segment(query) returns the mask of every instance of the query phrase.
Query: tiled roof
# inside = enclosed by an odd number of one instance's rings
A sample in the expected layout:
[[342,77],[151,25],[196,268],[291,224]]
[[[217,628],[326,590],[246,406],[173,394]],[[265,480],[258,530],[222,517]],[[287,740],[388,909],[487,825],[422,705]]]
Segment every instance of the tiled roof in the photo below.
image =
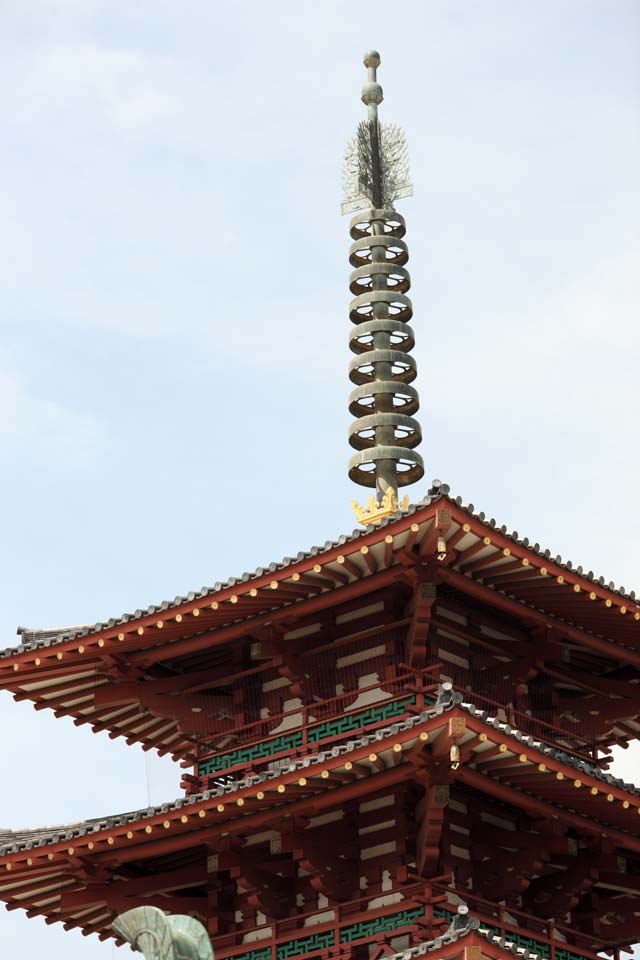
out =
[[[334,540],[326,541],[323,546],[313,546],[309,550],[300,552],[294,557],[284,557],[280,562],[273,562],[266,567],[259,567],[252,572],[245,572],[239,577],[233,577],[224,582],[218,582],[211,586],[204,586],[198,591],[153,605],[112,619],[76,627],[41,630],[19,627],[17,631],[24,641],[18,646],[0,651],[0,658],[51,645],[77,637],[83,637],[101,630],[114,627],[134,621],[143,617],[176,608],[190,601],[212,597],[223,590],[248,583],[269,573],[276,573],[296,563],[320,556],[331,549],[356,541],[375,528],[368,527],[364,529],[357,529]],[[426,497],[403,512],[403,516],[413,515],[419,510],[439,500],[443,495],[434,488]],[[394,522],[396,518],[389,518],[378,525],[377,530]]]
[[551,746],[505,723],[494,717],[485,710],[478,709],[471,703],[461,703],[462,694],[454,694],[452,702],[495,729],[513,738],[517,743],[528,746],[549,757],[571,767],[582,774],[586,774],[610,786],[616,787],[636,796],[640,796],[640,788],[613,776],[594,764],[589,763],[578,758],[566,751]]
[[455,943],[471,934],[476,934],[495,946],[524,960],[535,960],[539,955],[520,946],[506,936],[499,936],[494,934],[488,929],[483,927],[480,920],[466,913],[467,907],[463,904],[457,909],[465,911],[458,914],[444,933],[430,941],[425,941],[413,947],[390,955],[387,960],[411,960],[439,950],[451,943]]
[[[247,583],[271,573],[276,573],[294,564],[318,557],[331,550],[356,541],[376,529],[383,529],[392,525],[399,520],[397,516],[385,520],[375,528],[370,526],[341,536],[336,540],[326,541],[323,546],[314,546],[308,550],[299,552],[295,557],[286,557],[279,561],[211,586],[204,586],[198,591],[124,614],[120,617],[94,623],[64,628],[34,629],[19,627],[17,632],[22,638],[20,645],[0,650],[0,659],[36,649],[50,647],[67,640],[85,636],[132,622],[144,617],[176,608],[191,601],[213,597],[221,591]],[[603,587],[624,599],[634,602],[636,598],[635,591],[626,592],[624,587],[616,587],[613,582],[606,582],[604,576],[596,577],[592,571],[585,572],[582,566],[577,566],[535,543],[531,543],[527,537],[520,538],[517,531],[509,532],[505,525],[501,526],[492,518],[488,519],[482,511],[476,512],[473,503],[464,504],[461,497],[453,497],[447,484],[434,480],[428,493],[423,499],[412,505],[401,516],[410,516],[439,501],[449,501],[483,524],[489,530],[495,530],[514,543],[556,564],[561,567]]]
[[478,933],[481,925],[479,920],[468,915],[458,915],[453,921],[445,932],[432,940],[425,941],[408,949],[389,955],[388,960],[409,960],[441,949],[448,944],[455,943],[471,933]]
[[441,694],[437,703],[413,717],[397,722],[334,747],[243,779],[232,781],[213,789],[178,799],[172,802],[108,817],[92,819],[73,824],[16,831],[0,830],[0,857],[22,851],[74,840],[80,837],[147,819],[208,800],[232,795],[243,789],[277,779],[282,775],[324,764],[327,760],[349,754],[422,724],[431,718],[458,707],[512,738],[519,744],[526,745],[599,780],[611,786],[615,786],[633,795],[640,796],[640,788],[613,777],[594,766],[578,759],[563,751],[553,748],[490,716],[486,711],[478,710],[472,704],[462,703],[458,694],[451,696]]
[[420,725],[435,715],[441,714],[451,707],[438,704],[419,714],[331,748],[293,761],[289,764],[222,785],[216,788],[160,805],[109,817],[56,827],[50,827],[19,831],[0,831],[0,857],[20,851],[68,841],[83,836],[153,817],[208,800],[232,795],[243,789],[277,779],[284,773],[306,770],[314,766],[323,764],[329,759],[349,754],[399,733]]

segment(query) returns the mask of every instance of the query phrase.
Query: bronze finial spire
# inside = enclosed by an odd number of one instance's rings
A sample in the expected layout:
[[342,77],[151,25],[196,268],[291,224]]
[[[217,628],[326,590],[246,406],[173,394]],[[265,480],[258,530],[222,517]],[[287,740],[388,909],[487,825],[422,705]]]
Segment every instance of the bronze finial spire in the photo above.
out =
[[412,415],[419,409],[418,392],[410,385],[417,375],[415,360],[408,354],[416,342],[409,321],[414,310],[406,292],[410,287],[410,276],[404,265],[408,259],[404,218],[394,210],[393,201],[412,194],[405,136],[396,126],[378,122],[378,105],[383,101],[383,91],[376,78],[381,55],[373,49],[364,55],[369,78],[361,94],[368,111],[368,120],[361,123],[345,154],[343,213],[360,211],[350,221],[351,246],[348,260],[354,268],[350,278],[350,289],[354,296],[348,312],[354,325],[348,346],[355,355],[349,366],[349,378],[356,385],[349,398],[349,410],[356,419],[349,428],[349,444],[358,451],[349,461],[349,476],[358,484],[377,488],[366,509],[353,502],[359,522],[374,523],[408,505],[408,498],[398,505],[398,488],[419,480],[425,474],[422,459],[414,450],[422,439],[420,425]]

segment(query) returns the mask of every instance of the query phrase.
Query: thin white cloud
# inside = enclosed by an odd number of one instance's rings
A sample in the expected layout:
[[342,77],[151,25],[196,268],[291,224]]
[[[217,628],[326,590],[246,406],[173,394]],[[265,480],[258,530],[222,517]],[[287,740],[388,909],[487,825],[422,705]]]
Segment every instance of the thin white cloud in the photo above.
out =
[[[187,11],[169,0],[39,0],[4,0],[0,42],[3,178],[0,212],[0,313],[14,355],[0,366],[6,524],[5,646],[14,641],[15,623],[47,625],[113,612],[192,586],[214,564],[220,578],[352,528],[347,480],[348,233],[338,213],[340,155],[362,112],[363,46],[381,45],[385,117],[407,128],[416,193],[407,213],[427,479],[410,493],[417,500],[436,474],[511,527],[633,588],[640,528],[631,505],[640,470],[636,452],[638,339],[636,11],[630,0],[608,5],[534,4],[468,4],[462,19],[452,6],[407,0],[399,28],[363,36],[360,12],[337,2],[262,4],[196,0]],[[136,807],[147,794],[143,767],[122,760],[116,744],[39,713],[29,722],[7,697],[1,722],[13,729],[5,765],[16,782],[32,782],[34,762],[44,767],[47,790],[6,797],[0,824],[41,823]],[[110,958],[111,946],[14,911],[0,917],[0,953]],[[266,470],[269,517],[258,526],[229,505],[254,502]],[[153,785],[153,801],[176,797],[175,771],[165,757],[167,780]],[[36,496],[23,480],[25,463],[55,490]],[[627,779],[640,780],[632,747],[613,768]],[[382,0],[370,0],[370,23],[383,23],[388,12]],[[102,454],[89,482],[78,466]],[[96,770],[87,795],[87,764]],[[87,395],[106,423],[86,408]]]

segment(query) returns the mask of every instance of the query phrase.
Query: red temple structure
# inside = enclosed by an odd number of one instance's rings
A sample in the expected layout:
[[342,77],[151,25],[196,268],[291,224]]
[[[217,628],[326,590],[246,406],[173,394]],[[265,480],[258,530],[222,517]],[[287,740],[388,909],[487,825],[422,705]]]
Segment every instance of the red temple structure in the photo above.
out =
[[405,514],[236,580],[105,623],[64,631],[23,631],[21,645],[0,658],[0,685],[21,700],[173,758],[183,764],[185,796],[162,806],[62,827],[1,835],[0,894],[9,907],[109,938],[115,914],[142,903],[196,916],[206,924],[218,959],[279,960],[294,957],[374,957],[379,951],[412,950],[443,935],[463,901],[480,924],[453,938],[441,954],[496,957],[507,949],[554,960],[576,960],[630,945],[640,936],[640,791],[605,772],[610,748],[637,738],[640,727],[640,608],[634,599],[489,521],[439,485]]
[[[61,630],[21,630],[21,646],[0,653],[0,688],[74,723],[173,758],[183,766],[184,796],[160,806],[60,827],[0,833],[0,896],[9,908],[108,939],[115,916],[141,904],[194,916],[206,926],[217,960],[374,960],[387,955],[496,960],[512,955],[543,960],[598,960],[640,939],[640,790],[606,772],[612,747],[637,739],[640,731],[640,605],[634,597],[497,525],[435,481],[424,500],[400,510],[384,485],[371,511],[390,512],[376,524],[255,572],[108,622]],[[357,256],[365,260],[366,230],[356,228]],[[391,421],[383,410],[373,429],[387,430]]]

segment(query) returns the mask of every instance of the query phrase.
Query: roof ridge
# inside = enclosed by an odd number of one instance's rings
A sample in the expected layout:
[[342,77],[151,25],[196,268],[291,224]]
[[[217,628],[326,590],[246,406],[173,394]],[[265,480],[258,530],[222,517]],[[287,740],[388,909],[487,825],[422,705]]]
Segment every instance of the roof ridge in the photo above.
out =
[[[295,759],[285,766],[272,768],[201,792],[138,810],[58,826],[12,831],[0,830],[0,857],[17,852],[69,840],[105,829],[109,829],[183,808],[214,798],[222,798],[252,786],[275,780],[284,774],[305,771],[330,759],[345,755],[422,724],[457,707],[491,725],[515,739],[586,772],[591,773],[587,764],[561,751],[555,751],[514,729],[509,725],[487,720],[486,711],[477,710],[472,704],[461,703],[457,696],[448,697],[440,695],[437,702],[416,715],[380,728],[314,754]],[[626,784],[596,769],[592,774],[596,778],[618,786],[633,795],[640,795],[640,788]],[[22,833],[26,837],[12,844],[5,841],[5,836]]]
[[514,543],[554,563],[564,569],[597,584],[627,600],[637,603],[635,591],[626,592],[623,586],[617,588],[613,581],[606,582],[604,576],[596,577],[593,571],[585,572],[581,564],[575,567],[570,560],[564,561],[559,553],[554,557],[549,549],[542,548],[537,542],[533,543],[526,537],[520,538],[517,531],[509,531],[505,525],[499,526],[494,518],[487,518],[483,511],[476,512],[473,502],[465,503],[461,497],[452,495],[448,484],[435,479],[425,496],[395,516],[386,518],[376,525],[369,525],[325,542],[323,546],[315,545],[305,551],[299,551],[295,557],[285,556],[281,560],[229,579],[174,598],[107,620],[71,627],[29,629],[25,627],[19,627],[17,632],[23,639],[22,644],[0,650],[0,658],[5,658],[112,628],[202,598],[206,598],[222,591],[251,581],[267,574],[276,572],[301,561],[314,558],[329,550],[353,542],[374,531],[387,528],[403,517],[411,516],[423,508],[444,499],[459,507],[488,528],[496,531]]

